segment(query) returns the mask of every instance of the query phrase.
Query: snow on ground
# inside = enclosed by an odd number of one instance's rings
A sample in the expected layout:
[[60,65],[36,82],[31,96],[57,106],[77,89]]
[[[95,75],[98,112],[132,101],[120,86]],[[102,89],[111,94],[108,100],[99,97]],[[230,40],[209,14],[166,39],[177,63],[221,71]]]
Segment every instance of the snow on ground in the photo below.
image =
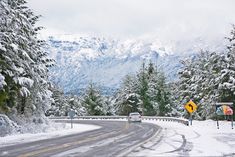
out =
[[206,121],[193,121],[193,126],[186,126],[179,123],[171,122],[147,121],[144,122],[154,123],[162,127],[162,131],[153,138],[148,142],[143,145],[132,152],[129,156],[235,156],[235,129],[231,129],[231,122],[227,121],[220,121],[220,129],[217,130],[216,121],[208,120]]
[[[128,154],[128,156],[194,156],[235,156],[235,129],[231,129],[231,122],[227,121],[220,121],[220,129],[217,129],[216,122],[211,120],[203,121],[193,121],[193,126],[187,126],[180,123],[172,122],[153,121],[149,120],[143,120],[143,122],[153,123],[162,127],[162,130],[147,142],[135,149],[132,153]],[[75,124],[73,129],[70,128],[70,124],[68,122],[63,130],[59,129],[59,131],[54,129],[46,133],[28,134],[22,134],[3,137],[0,137],[0,147],[11,145],[19,143],[24,143],[39,140],[67,135],[72,134],[79,133],[100,128],[100,126],[79,124]]]
[[[63,124],[65,123],[58,123],[55,128],[51,127],[51,129],[44,133],[30,134],[30,133],[11,135],[3,137],[0,137],[0,147],[2,147],[16,144],[20,143],[24,143],[41,140],[45,139],[58,137],[67,135],[79,133],[83,132],[98,129],[102,127],[94,125],[76,124],[78,123],[73,124],[73,128],[71,130],[71,124],[69,123]],[[61,127],[58,127],[58,125],[61,125]],[[57,130],[54,129],[58,128],[57,129]]]

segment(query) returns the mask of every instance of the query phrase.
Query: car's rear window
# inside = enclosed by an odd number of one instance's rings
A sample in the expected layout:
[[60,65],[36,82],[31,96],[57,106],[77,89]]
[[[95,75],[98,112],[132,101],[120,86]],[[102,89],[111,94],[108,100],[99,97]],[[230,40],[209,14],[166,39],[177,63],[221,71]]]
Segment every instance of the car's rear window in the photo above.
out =
[[138,113],[132,113],[129,115],[141,115]]

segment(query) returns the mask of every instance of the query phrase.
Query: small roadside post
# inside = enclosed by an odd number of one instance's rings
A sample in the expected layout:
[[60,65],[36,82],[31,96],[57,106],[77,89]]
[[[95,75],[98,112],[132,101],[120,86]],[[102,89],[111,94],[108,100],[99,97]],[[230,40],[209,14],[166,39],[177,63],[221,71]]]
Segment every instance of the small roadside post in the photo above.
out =
[[71,120],[71,130],[73,127],[73,119],[75,115],[75,111],[74,110],[70,110],[68,113],[69,116]]
[[189,112],[190,116],[189,121],[190,121],[190,125],[192,125],[192,120],[193,120],[192,116],[193,115],[191,114],[197,110],[197,106],[191,99],[189,102],[185,104],[184,108]]
[[221,103],[216,103],[215,106],[216,108],[215,112],[216,110],[215,114],[216,113],[217,129],[219,129],[219,121],[218,116],[224,115],[225,116],[230,116],[231,118],[231,127],[233,130],[233,113],[234,115],[233,108],[233,102],[219,102]]

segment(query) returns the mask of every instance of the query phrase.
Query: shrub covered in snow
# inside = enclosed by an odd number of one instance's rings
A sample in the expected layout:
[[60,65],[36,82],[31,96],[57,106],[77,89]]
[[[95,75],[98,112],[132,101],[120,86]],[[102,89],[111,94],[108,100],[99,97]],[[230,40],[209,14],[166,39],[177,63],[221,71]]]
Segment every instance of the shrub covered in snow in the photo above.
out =
[[20,127],[13,121],[9,119],[6,115],[0,114],[0,136],[10,135],[11,134],[15,133],[20,132]]

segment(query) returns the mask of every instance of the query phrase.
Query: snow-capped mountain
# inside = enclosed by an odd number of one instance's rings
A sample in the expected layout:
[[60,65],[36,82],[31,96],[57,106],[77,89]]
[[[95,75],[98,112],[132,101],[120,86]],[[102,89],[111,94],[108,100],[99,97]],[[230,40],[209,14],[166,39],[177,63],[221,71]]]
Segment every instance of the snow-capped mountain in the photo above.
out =
[[169,80],[175,80],[177,77],[177,72],[181,65],[179,61],[190,54],[178,55],[173,53],[171,47],[164,47],[159,41],[150,42],[146,42],[139,40],[128,40],[124,41],[116,40],[111,40],[103,38],[89,37],[81,37],[70,40],[50,37],[48,40],[50,57],[56,60],[57,65],[50,70],[50,80],[64,89],[65,93],[81,94],[90,82],[97,84],[102,89],[105,94],[112,94],[119,86],[123,77],[128,74],[136,73],[145,59],[146,62],[150,60],[154,63],[161,67],[165,72]]

